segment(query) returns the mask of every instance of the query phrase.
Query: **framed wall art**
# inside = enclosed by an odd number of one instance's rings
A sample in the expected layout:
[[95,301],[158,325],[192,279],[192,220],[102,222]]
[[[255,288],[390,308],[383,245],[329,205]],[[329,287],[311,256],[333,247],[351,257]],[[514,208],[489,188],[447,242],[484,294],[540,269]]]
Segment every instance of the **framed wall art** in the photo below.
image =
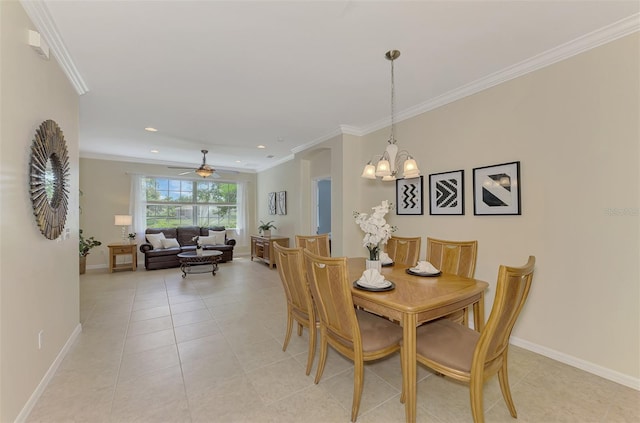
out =
[[423,176],[419,176],[418,178],[404,179],[400,179],[396,180],[396,213],[399,215],[423,215]]
[[514,162],[482,167],[473,169],[474,211],[475,215],[521,215],[521,195],[520,162]]
[[277,193],[277,214],[280,215],[286,215],[286,191],[281,191]]
[[430,215],[464,215],[464,170],[458,170],[443,173],[431,174],[429,176],[430,210]]
[[272,192],[268,193],[268,204],[269,214],[271,215],[275,215],[276,213],[276,192]]

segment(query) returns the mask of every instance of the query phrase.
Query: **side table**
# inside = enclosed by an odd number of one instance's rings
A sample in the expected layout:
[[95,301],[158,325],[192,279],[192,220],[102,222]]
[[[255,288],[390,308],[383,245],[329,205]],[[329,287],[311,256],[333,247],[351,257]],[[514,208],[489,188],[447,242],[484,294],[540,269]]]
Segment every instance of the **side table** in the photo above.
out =
[[[137,267],[137,244],[135,243],[129,244],[121,243],[108,244],[109,252],[109,272],[113,273],[116,270],[129,270],[136,271]],[[131,256],[131,262],[117,264],[117,258],[118,255]]]

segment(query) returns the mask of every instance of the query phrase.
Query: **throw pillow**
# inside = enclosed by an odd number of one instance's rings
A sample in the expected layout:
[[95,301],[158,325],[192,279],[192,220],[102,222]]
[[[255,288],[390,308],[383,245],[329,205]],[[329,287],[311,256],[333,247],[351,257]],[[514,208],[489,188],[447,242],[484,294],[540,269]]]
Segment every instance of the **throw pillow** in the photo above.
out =
[[216,245],[224,245],[226,240],[226,231],[215,231],[209,230],[209,237],[215,237],[217,241],[213,243]]
[[166,238],[161,240],[162,246],[164,248],[180,247],[180,245],[176,239],[174,238]]
[[161,232],[157,234],[146,234],[146,238],[148,241],[153,247],[153,249],[161,249],[163,248],[162,244],[162,240],[166,238],[165,237],[164,233]]
[[220,244],[216,242],[216,237],[210,236],[201,236],[200,235],[199,240],[200,245],[215,245]]

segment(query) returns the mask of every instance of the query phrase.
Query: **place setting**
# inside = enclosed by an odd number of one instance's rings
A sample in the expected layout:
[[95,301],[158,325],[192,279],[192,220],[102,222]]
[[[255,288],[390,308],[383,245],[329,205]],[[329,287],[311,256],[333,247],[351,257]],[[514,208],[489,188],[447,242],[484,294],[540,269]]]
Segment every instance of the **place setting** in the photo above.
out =
[[367,291],[377,292],[381,292],[393,290],[395,288],[395,284],[390,281],[385,279],[383,275],[379,273],[376,269],[366,269],[363,273],[360,279],[359,279],[352,284],[355,288]]
[[439,276],[443,273],[428,261],[418,261],[415,267],[407,268],[406,273],[417,276],[428,277],[435,277]]
[[380,250],[379,254],[379,258],[382,267],[386,267],[393,266],[394,262],[392,258],[385,252]]

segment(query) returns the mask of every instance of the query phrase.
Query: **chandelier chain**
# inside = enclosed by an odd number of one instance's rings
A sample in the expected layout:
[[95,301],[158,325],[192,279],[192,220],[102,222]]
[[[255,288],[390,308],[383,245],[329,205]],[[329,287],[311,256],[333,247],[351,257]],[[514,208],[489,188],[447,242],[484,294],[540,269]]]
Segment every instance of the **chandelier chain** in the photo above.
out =
[[389,142],[391,144],[396,144],[395,133],[395,92],[394,79],[395,81],[394,74],[394,61],[393,57],[390,61],[391,61],[391,136]]

